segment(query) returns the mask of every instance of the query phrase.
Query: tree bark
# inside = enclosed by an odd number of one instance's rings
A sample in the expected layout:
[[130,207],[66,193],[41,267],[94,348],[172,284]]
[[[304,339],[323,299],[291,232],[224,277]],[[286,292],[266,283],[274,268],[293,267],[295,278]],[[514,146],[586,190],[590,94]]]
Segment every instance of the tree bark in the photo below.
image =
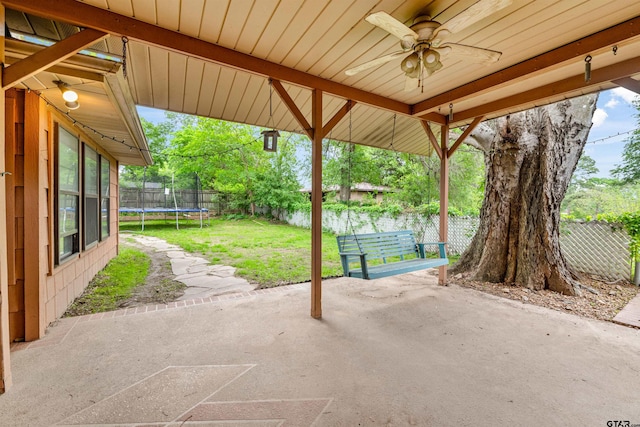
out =
[[485,196],[481,210],[479,228],[470,245],[453,269],[455,273],[470,272],[475,280],[510,283],[533,289],[549,289],[569,295],[580,293],[581,286],[567,264],[560,250],[560,206],[572,175],[586,142],[596,104],[597,95],[588,95],[500,118],[494,125],[496,130],[482,124],[470,136],[472,144],[485,151],[486,177]]

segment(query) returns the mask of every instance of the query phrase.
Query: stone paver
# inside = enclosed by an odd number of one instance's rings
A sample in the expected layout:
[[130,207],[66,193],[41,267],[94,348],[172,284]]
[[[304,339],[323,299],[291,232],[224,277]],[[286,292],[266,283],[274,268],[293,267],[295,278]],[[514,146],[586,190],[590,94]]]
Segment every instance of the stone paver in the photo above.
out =
[[158,252],[164,252],[170,260],[173,274],[177,276],[173,279],[183,283],[187,286],[184,295],[177,300],[190,300],[196,298],[205,298],[213,296],[252,291],[254,287],[245,280],[234,276],[235,272],[234,267],[215,264],[211,265],[206,259],[190,255],[178,247],[158,238],[148,236],[132,235],[133,239],[140,244],[152,248]]

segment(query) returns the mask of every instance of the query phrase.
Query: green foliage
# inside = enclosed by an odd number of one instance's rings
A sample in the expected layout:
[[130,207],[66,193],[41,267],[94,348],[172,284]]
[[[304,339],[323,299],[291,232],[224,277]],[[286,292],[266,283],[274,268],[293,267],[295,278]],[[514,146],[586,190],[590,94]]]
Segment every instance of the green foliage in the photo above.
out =
[[622,163],[618,165],[611,171],[614,176],[626,183],[636,182],[640,181],[640,99],[636,98],[633,104],[638,111],[636,115],[638,128],[632,134],[627,141],[623,150],[622,157]]
[[569,187],[565,198],[562,204],[563,217],[567,217],[583,219],[588,217],[595,218],[604,213],[619,215],[625,212],[631,212],[640,209],[640,183],[624,183],[616,179],[604,178],[586,178],[580,182],[572,183]]
[[620,215],[602,215],[599,219],[612,223],[617,223],[621,224],[630,237],[629,250],[632,261],[640,262],[640,212],[626,212]]
[[254,189],[254,201],[257,205],[270,208],[275,210],[279,213],[282,211],[290,211],[298,204],[303,201],[304,197],[299,190],[300,186],[296,178],[296,167],[295,147],[288,139],[283,138],[278,148],[278,152],[274,153],[265,171],[256,174]]

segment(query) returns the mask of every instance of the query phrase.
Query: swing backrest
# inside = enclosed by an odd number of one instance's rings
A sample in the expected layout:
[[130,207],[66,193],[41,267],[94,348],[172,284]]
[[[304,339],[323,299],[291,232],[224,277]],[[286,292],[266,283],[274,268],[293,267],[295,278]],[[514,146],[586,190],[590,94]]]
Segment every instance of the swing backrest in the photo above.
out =
[[396,257],[400,257],[401,260],[410,255],[414,257],[418,255],[418,251],[414,235],[411,230],[403,230],[389,232],[345,235],[337,236],[338,247],[340,254],[347,254],[349,262],[360,262],[359,254],[366,254],[368,259],[382,259],[386,264],[387,258]]

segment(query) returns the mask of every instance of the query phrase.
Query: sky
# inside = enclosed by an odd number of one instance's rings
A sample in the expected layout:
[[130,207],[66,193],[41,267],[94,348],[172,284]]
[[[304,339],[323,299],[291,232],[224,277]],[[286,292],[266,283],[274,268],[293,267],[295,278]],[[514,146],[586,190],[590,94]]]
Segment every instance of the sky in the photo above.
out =
[[[601,93],[598,99],[597,108],[593,118],[593,123],[584,152],[595,160],[598,171],[597,177],[610,177],[610,170],[620,163],[623,149],[626,141],[630,135],[628,131],[635,130],[639,125],[640,120],[635,116],[640,113],[633,107],[632,102],[637,95],[633,92],[623,88],[616,88]],[[138,106],[138,112],[140,116],[153,123],[158,123],[164,120],[164,112],[160,110]]]
[[636,117],[639,113],[631,103],[637,95],[633,92],[623,88],[618,88],[601,92],[593,119],[593,123],[584,152],[596,161],[596,166],[599,170],[598,177],[610,177],[610,170],[622,161],[622,152],[626,142],[631,134],[626,132],[638,129],[640,119]]

